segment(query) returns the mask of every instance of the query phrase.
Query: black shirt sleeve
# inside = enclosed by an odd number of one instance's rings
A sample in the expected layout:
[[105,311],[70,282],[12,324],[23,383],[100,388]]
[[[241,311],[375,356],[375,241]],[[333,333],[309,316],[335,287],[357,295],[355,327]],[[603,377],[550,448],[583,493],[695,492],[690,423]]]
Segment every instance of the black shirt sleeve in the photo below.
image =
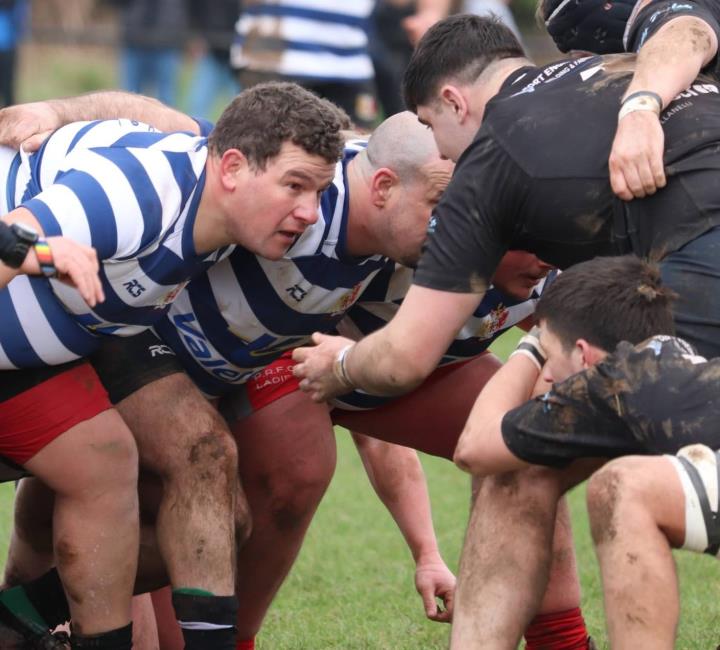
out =
[[621,416],[622,407],[613,392],[600,387],[595,369],[576,374],[565,381],[554,385],[549,392],[508,412],[502,422],[502,432],[503,438],[510,451],[519,458],[529,463],[554,467],[561,467],[576,459],[591,457],[606,458],[633,453],[639,453],[637,444]]
[[444,291],[463,293],[485,293],[498,264],[511,242],[513,231],[521,226],[518,214],[528,184],[524,173],[510,158],[484,126],[474,141],[460,158],[452,179],[430,221],[427,244],[420,261],[414,280],[417,285]]
[[[660,0],[652,2],[643,8],[635,17],[630,19],[625,37],[625,46],[627,52],[636,52],[663,26],[674,19],[681,16],[694,16],[706,22],[716,34],[720,43],[720,2],[716,0],[684,0],[680,3],[676,0]],[[716,76],[720,76],[720,60],[717,54],[703,70]]]

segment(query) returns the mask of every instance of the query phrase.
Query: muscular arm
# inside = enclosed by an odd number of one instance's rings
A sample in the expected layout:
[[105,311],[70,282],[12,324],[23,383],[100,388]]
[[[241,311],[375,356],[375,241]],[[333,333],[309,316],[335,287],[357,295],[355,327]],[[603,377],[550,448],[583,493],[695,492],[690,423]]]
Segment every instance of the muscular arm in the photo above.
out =
[[[346,359],[346,369],[354,385],[372,394],[389,395],[402,394],[419,385],[437,365],[453,339],[482,299],[483,294],[445,292],[412,285],[397,313],[387,325],[355,344]],[[292,356],[297,363],[292,372],[302,379],[301,388],[309,393],[318,402],[347,391],[333,374],[333,364],[339,350],[352,342],[347,339],[316,334],[313,339],[318,345],[314,348],[297,348]]]
[[485,475],[514,470],[528,465],[510,452],[503,440],[501,428],[502,419],[507,412],[525,402],[536,392],[535,388],[540,378],[540,373],[536,366],[525,356],[517,355],[510,358],[491,378],[484,387],[474,405],[457,445],[453,460],[462,469],[476,475]]
[[50,100],[7,107],[0,110],[0,144],[17,147],[32,138],[27,149],[34,150],[50,132],[70,122],[122,117],[147,123],[161,131],[174,131],[183,130],[199,134],[198,124],[190,117],[149,97],[121,91],[104,91],[76,97]]
[[[357,433],[352,433],[354,440],[373,488],[393,518],[404,537],[416,563],[416,587],[422,598],[428,618],[439,621],[449,621],[451,617],[455,579],[440,556],[432,520],[430,502],[423,470],[416,452],[412,449],[374,439]],[[437,605],[435,597],[441,597],[447,609],[443,612]]]
[[[679,93],[690,86],[701,70],[717,53],[718,44],[715,32],[705,21],[693,16],[681,15],[662,26],[639,50],[635,73],[625,94],[626,97],[641,90],[657,93],[662,99],[664,108]],[[666,183],[663,165],[664,136],[658,116],[651,111],[635,111],[627,115],[619,122],[609,161],[611,186],[618,196],[623,199],[641,198],[663,187]]]

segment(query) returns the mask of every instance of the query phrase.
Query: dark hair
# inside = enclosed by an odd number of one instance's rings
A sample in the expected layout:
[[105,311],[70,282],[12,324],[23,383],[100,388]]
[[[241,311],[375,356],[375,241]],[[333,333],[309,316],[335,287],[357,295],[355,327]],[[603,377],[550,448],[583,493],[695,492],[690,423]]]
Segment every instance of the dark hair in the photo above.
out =
[[434,98],[441,83],[452,76],[463,83],[473,83],[492,61],[525,56],[523,49],[513,32],[495,16],[481,17],[474,15],[462,14],[451,16],[433,25],[422,38],[414,52],[403,78],[404,101],[409,111],[417,112],[418,105],[424,105]]
[[537,9],[536,18],[547,27],[548,32],[561,52],[566,53],[572,50],[587,51],[598,54],[625,52],[623,39],[627,23],[637,0],[588,0],[565,2],[561,0],[540,0]]
[[662,285],[658,266],[633,255],[619,257],[598,257],[571,267],[559,275],[543,293],[535,312],[536,320],[546,320],[549,328],[568,350],[581,338],[606,351],[612,352],[621,340],[636,344],[654,335],[675,333],[671,306],[676,294]]
[[268,161],[278,155],[284,142],[291,142],[311,154],[318,155],[328,162],[336,162],[343,153],[343,141],[340,130],[344,125],[343,114],[335,105],[292,83],[271,82],[256,85],[240,93],[223,112],[208,139],[208,145],[212,154],[220,156],[229,149],[239,149],[254,168],[263,169]]

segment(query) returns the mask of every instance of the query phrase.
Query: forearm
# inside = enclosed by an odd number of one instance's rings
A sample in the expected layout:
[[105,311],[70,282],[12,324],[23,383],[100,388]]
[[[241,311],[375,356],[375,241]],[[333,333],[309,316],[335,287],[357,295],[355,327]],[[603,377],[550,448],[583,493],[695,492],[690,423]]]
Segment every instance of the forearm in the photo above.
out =
[[485,475],[519,468],[525,465],[508,450],[503,441],[501,427],[502,420],[506,413],[530,399],[540,376],[540,371],[532,361],[523,355],[514,355],[491,378],[484,387],[474,405],[454,453],[454,461],[460,468],[473,474]]
[[122,118],[132,119],[149,124],[161,131],[170,131],[183,130],[199,133],[198,125],[192,118],[152,98],[123,91],[102,91],[70,98],[48,100],[48,104],[56,114],[60,124],[88,120]]
[[395,445],[354,433],[353,437],[374,490],[393,518],[406,541],[416,563],[428,558],[435,558],[439,556],[438,546],[433,526],[430,503],[424,472],[416,452],[409,448]]
[[699,72],[717,53],[717,38],[711,28],[702,20],[689,16],[679,17],[662,27],[639,51],[634,75],[624,96],[643,90],[647,90],[657,93],[662,99],[664,107],[671,102],[673,98],[692,84]]

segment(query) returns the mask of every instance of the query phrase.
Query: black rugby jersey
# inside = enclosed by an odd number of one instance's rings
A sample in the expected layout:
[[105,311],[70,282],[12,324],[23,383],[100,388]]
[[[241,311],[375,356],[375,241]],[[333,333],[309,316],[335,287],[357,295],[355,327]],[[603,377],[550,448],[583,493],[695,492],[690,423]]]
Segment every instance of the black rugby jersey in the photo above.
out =
[[591,457],[610,458],[623,455],[675,453],[686,444],[702,443],[714,449],[720,447],[720,393],[717,389],[720,376],[720,359],[707,360],[694,354],[693,349],[681,339],[667,336],[656,336],[636,346],[623,342],[601,362],[554,385],[549,392],[508,412],[502,422],[503,439],[516,456],[530,463],[562,467],[573,459]]
[[524,67],[511,74],[499,92],[487,105],[483,124],[471,145],[461,156],[452,179],[431,219],[428,241],[414,283],[434,289],[459,292],[484,292],[501,257],[509,249],[527,250],[561,269],[596,256],[632,253],[659,259],[720,223],[720,85],[708,76],[700,76],[690,89],[678,96],[661,115],[666,141],[665,162],[668,185],[648,198],[624,203],[613,194],[609,181],[608,158],[616,128],[619,101],[632,75],[635,57],[627,55],[590,56],[541,67]]

